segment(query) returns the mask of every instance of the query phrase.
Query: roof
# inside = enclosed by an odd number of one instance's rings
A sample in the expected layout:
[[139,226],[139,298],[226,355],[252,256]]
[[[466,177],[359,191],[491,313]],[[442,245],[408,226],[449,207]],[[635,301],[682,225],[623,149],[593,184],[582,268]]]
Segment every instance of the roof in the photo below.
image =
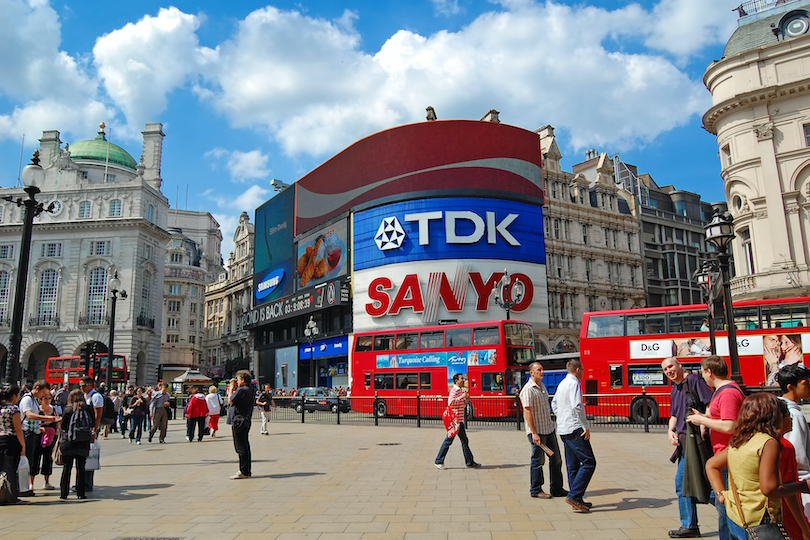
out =
[[101,129],[95,139],[76,142],[69,147],[72,160],[91,160],[119,165],[136,171],[137,163],[130,154],[120,147],[107,141],[104,131]]

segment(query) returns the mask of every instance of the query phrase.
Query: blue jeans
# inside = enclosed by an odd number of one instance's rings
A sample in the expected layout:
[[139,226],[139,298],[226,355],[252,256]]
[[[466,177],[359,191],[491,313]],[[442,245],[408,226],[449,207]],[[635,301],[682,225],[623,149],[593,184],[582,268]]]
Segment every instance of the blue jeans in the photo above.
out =
[[[563,493],[562,460],[557,442],[556,433],[553,432],[546,435],[540,434],[540,442],[551,450],[553,454],[550,458],[549,468],[550,476],[550,492],[553,496]],[[542,492],[542,486],[544,481],[543,468],[546,455],[539,445],[534,444],[531,433],[528,433],[528,439],[532,447],[530,474],[530,494],[533,496]]]
[[583,438],[584,429],[580,428],[570,434],[566,435],[561,435],[565,450],[569,487],[569,493],[567,498],[577,501],[581,501],[589,483],[595,471],[596,461],[589,441]]
[[[466,434],[465,423],[461,421],[459,430],[457,435],[461,442],[463,454],[465,459],[465,463],[468,467],[475,463],[473,455],[469,447],[469,442]],[[456,437],[447,437],[444,441],[436,458],[435,463],[438,464],[443,464],[448,451],[455,438]]]
[[698,527],[698,522],[697,505],[691,497],[685,497],[682,495],[683,491],[683,485],[685,464],[685,460],[682,455],[678,461],[675,482],[675,486],[681,523],[681,527],[692,529]]
[[[731,540],[730,529],[730,525],[736,525],[727,516],[725,505],[720,505],[712,493],[713,497],[714,503],[718,513],[718,534],[719,540]],[[728,470],[724,469],[722,472],[724,487],[728,490]],[[744,531],[740,539],[745,540]]]
[[[728,532],[731,539],[736,540],[747,540],[747,536],[744,529],[740,526],[736,524],[732,519],[728,519]],[[770,515],[766,509],[760,524],[770,523],[771,521]],[[749,526],[755,526],[750,524],[749,524]]]
[[142,431],[144,420],[144,416],[130,416],[130,434],[129,438],[138,441],[141,439]]

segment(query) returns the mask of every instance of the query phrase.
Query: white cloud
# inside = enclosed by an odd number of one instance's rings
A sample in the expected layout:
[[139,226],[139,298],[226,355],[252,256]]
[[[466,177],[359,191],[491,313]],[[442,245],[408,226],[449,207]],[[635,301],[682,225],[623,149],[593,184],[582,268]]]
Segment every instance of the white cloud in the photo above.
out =
[[645,44],[652,48],[665,51],[677,56],[681,62],[686,61],[689,55],[697,53],[707,46],[724,43],[737,27],[735,17],[729,13],[740,4],[740,0],[715,0],[708,2],[704,0],[662,0],[653,10],[652,22],[648,27],[648,36]]
[[244,211],[253,219],[254,209],[265,202],[269,198],[270,190],[254,185],[234,199],[216,195],[210,191],[205,194],[220,208],[227,209],[225,213],[211,213],[219,223],[223,238],[220,250],[227,265],[228,254],[234,251],[233,235],[239,222],[240,213]]
[[268,177],[271,173],[270,169],[266,168],[270,157],[257,150],[253,150],[248,152],[234,151],[230,152],[222,148],[216,148],[204,154],[206,157],[219,158],[226,158],[226,165],[232,179],[237,182],[245,182],[245,181]]
[[434,10],[439,14],[446,16],[456,15],[462,12],[462,8],[458,5],[458,0],[431,0],[434,6]]
[[95,66],[107,92],[124,114],[127,120],[129,135],[134,137],[143,125],[166,108],[168,93],[185,84],[190,76],[199,71],[199,66],[210,52],[198,46],[196,31],[200,24],[198,17],[182,12],[174,7],[166,9],[161,8],[155,17],[147,15],[136,23],[130,23],[97,39],[93,52]]

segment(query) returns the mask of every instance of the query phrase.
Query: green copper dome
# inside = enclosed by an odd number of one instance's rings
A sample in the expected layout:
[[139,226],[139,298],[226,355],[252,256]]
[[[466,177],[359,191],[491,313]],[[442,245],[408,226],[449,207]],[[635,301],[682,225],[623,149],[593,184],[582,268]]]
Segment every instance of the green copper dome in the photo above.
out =
[[136,171],[137,163],[130,154],[120,147],[107,141],[103,128],[98,134],[96,138],[92,140],[79,141],[69,147],[70,154],[72,159],[77,160],[87,159],[97,161],[104,163],[109,159],[109,163],[126,167]]

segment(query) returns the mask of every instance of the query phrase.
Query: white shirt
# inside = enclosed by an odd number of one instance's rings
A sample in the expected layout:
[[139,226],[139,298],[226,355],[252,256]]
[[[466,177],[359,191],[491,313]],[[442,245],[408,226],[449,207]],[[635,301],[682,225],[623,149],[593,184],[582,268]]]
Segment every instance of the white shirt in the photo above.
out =
[[791,431],[782,435],[794,446],[795,450],[799,480],[805,480],[810,478],[810,460],[808,457],[808,450],[810,450],[810,430],[807,422],[798,404],[783,397],[782,399],[787,403],[793,426]]
[[85,394],[86,403],[94,409],[103,408],[104,404],[104,397],[98,392],[93,388],[89,393]]
[[222,402],[221,398],[218,393],[210,393],[205,396],[205,398],[209,411],[209,415],[219,415],[221,411],[221,406]]
[[580,381],[574,374],[568,373],[558,386],[552,402],[552,408],[557,418],[557,433],[561,435],[569,435],[578,429],[589,430],[589,425],[585,412]]

